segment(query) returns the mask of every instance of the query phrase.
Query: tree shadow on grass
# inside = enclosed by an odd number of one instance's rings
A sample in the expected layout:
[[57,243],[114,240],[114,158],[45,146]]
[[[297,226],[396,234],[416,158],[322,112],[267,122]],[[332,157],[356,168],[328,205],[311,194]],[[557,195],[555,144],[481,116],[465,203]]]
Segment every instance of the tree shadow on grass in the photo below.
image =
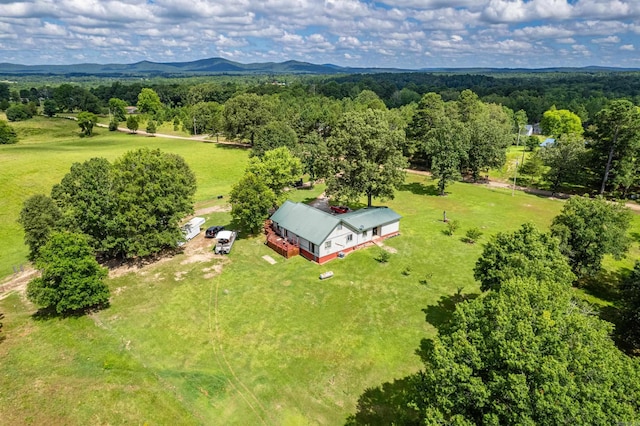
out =
[[638,232],[632,232],[630,235],[633,241],[640,243],[640,233]]
[[419,413],[409,405],[411,397],[414,392],[414,386],[412,382],[412,375],[404,378],[384,383],[380,386],[366,389],[364,393],[360,396],[358,400],[356,413],[348,416],[345,423],[347,425],[389,425],[393,424],[410,425],[420,425]]
[[470,294],[461,293],[461,289],[455,294],[441,296],[437,304],[428,306],[422,310],[426,316],[426,322],[432,325],[441,332],[447,330],[449,326],[457,304],[465,301],[469,301],[475,299],[481,295],[476,293]]
[[111,305],[107,301],[107,303],[86,308],[64,312],[65,313],[58,313],[54,307],[40,308],[31,316],[34,321],[47,321],[53,319],[78,318],[107,308]]
[[435,184],[427,185],[417,182],[410,183],[404,184],[399,189],[403,191],[408,191],[416,195],[421,195],[438,196],[441,194]]
[[585,279],[579,283],[579,287],[586,293],[605,301],[614,303],[618,301],[620,296],[618,289],[619,285],[631,272],[631,270],[627,268],[621,268],[615,271],[610,271],[602,270],[594,277]]

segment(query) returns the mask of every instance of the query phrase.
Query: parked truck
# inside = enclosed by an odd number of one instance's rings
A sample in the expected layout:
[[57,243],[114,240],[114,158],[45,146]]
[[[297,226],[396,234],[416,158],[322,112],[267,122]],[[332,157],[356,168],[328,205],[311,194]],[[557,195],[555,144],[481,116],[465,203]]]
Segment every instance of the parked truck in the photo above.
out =
[[229,254],[234,243],[237,235],[236,231],[230,231],[224,230],[217,233],[217,241],[214,247],[214,254]]

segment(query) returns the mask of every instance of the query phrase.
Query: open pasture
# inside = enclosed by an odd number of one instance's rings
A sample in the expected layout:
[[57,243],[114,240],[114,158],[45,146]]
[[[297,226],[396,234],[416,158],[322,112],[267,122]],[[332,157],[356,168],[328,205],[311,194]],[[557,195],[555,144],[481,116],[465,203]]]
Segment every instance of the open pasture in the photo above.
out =
[[[515,229],[528,220],[545,229],[561,208],[563,202],[512,191],[458,183],[451,186],[447,197],[439,197],[431,179],[411,174],[396,199],[384,203],[402,215],[400,235],[383,243],[396,251],[385,264],[375,260],[381,248],[369,247],[321,266],[297,257],[285,261],[264,245],[262,236],[240,238],[227,258],[210,255],[211,242],[198,235],[184,253],[135,270],[113,271],[108,282],[113,296],[110,308],[80,318],[47,319],[34,316],[36,309],[17,292],[0,301],[0,311],[5,313],[4,341],[0,345],[0,424],[263,424],[270,425],[343,424],[365,389],[406,376],[421,367],[416,351],[422,338],[429,338],[451,313],[453,293],[476,294],[480,291],[471,271],[486,239],[496,232]],[[111,134],[101,130],[89,140],[75,137],[71,134],[52,139],[26,139],[13,147],[0,147],[2,191],[12,188],[15,194],[45,192],[65,174],[71,163],[99,155],[114,159],[126,150],[145,145],[182,154],[198,176],[198,200],[203,201],[227,192],[243,171],[247,152],[201,143]],[[204,215],[208,224],[230,225],[230,213],[213,209]],[[12,231],[12,245],[22,245],[13,219],[1,216],[2,233]],[[485,234],[474,245],[460,241],[467,229],[478,226]],[[290,193],[296,202],[320,195],[322,186]],[[444,235],[443,211],[449,219],[461,222],[455,236]],[[6,208],[18,213],[21,203],[1,197]],[[631,267],[632,259],[607,264],[612,268]],[[320,282],[319,273],[332,270],[335,277]],[[51,163],[37,161],[46,151],[51,154]],[[640,234],[640,221],[635,216],[633,234]],[[261,259],[265,254],[276,259],[275,266]],[[635,242],[631,257],[640,256]],[[2,236],[3,251],[11,248]],[[22,246],[13,257],[25,256]],[[4,165],[17,165],[7,172]]]

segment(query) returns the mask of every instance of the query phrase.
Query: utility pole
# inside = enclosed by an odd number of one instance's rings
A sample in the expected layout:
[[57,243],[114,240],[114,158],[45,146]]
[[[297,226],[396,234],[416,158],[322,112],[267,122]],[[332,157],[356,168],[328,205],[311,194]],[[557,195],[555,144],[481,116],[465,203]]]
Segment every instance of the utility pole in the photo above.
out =
[[515,170],[513,183],[512,192],[512,197],[514,196],[515,190],[516,182],[518,167],[518,162],[516,159]]

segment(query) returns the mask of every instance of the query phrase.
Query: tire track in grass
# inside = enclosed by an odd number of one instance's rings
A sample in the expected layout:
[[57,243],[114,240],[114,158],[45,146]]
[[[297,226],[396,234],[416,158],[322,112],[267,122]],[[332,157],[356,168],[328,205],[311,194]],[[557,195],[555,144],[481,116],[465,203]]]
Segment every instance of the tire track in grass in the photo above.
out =
[[[212,336],[211,343],[213,347],[218,363],[222,369],[226,369],[232,376],[239,386],[243,387],[244,392],[236,386],[231,379],[227,379],[229,383],[248,405],[259,419],[263,425],[266,425],[265,416],[270,422],[274,422],[269,416],[266,409],[255,395],[238,377],[228,361],[222,348],[220,335],[218,303],[219,281],[216,279],[215,288],[215,292],[213,281],[210,286],[210,291],[208,315],[209,321],[209,331]],[[245,393],[256,403],[260,411],[252,404]],[[211,316],[212,308],[212,299],[214,316],[213,321]]]

